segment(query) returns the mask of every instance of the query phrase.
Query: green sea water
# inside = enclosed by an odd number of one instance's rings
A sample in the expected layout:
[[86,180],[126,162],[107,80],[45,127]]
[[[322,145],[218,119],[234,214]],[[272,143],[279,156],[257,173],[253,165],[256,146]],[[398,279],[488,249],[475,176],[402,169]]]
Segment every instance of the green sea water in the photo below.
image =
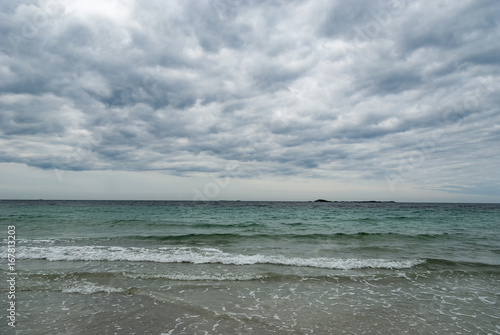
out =
[[[89,201],[0,201],[0,218],[3,234],[2,253],[7,256],[8,226],[15,226],[16,248],[16,327],[9,326],[5,315],[0,326],[2,334],[264,334],[500,334],[500,204],[480,204],[259,202]],[[2,310],[7,311],[9,286],[6,280],[2,280]],[[8,277],[8,260],[5,255],[1,264],[4,279]]]

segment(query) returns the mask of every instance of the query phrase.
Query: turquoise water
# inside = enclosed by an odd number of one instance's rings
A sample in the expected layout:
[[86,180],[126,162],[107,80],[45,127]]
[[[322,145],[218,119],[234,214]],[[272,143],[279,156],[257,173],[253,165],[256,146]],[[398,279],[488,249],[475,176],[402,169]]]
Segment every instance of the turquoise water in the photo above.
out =
[[[500,334],[500,204],[354,203],[268,202],[30,201],[0,201],[0,220],[6,238],[8,225],[16,226],[17,314],[17,333],[22,334],[315,334],[443,334],[455,333]],[[5,323],[0,325],[0,330],[15,331]],[[4,257],[1,268],[6,274],[7,261]],[[8,241],[5,237],[2,247],[5,255]],[[4,293],[1,304],[9,306]],[[7,292],[6,283],[0,289]]]

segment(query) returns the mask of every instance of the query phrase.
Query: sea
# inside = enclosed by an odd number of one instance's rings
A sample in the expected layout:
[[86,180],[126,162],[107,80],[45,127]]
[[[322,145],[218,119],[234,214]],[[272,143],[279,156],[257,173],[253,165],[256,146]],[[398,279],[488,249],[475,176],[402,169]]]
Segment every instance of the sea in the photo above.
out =
[[9,334],[266,334],[500,334],[500,204],[355,202],[141,201],[94,201],[2,200],[0,204],[1,267],[0,334]]

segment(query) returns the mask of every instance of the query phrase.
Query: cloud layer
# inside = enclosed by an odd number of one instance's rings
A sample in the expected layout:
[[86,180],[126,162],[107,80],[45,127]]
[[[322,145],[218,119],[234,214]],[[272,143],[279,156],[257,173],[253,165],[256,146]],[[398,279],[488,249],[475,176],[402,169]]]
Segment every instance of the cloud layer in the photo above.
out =
[[373,180],[384,181],[393,190],[408,180],[422,188],[470,194],[500,195],[500,183],[498,178],[500,131],[500,3],[493,1],[254,1],[234,0],[191,1],[22,1],[6,0],[0,6],[0,162],[24,164],[42,169],[73,170],[165,171],[172,175],[187,176],[231,172],[232,176],[246,178],[287,176],[353,181]]

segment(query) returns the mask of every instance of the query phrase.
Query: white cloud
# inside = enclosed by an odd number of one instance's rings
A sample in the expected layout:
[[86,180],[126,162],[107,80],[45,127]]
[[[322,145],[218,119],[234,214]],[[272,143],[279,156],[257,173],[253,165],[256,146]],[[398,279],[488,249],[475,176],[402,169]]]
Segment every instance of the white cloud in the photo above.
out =
[[161,171],[173,175],[191,177],[223,171],[227,163],[238,162],[232,177],[257,181],[284,178],[295,187],[294,179],[309,178],[320,181],[338,181],[353,185],[375,182],[381,195],[412,185],[415,194],[432,197],[420,189],[444,189],[452,198],[457,194],[500,196],[497,176],[500,113],[498,109],[500,32],[496,23],[500,6],[491,2],[434,2],[378,1],[328,2],[310,1],[253,3],[244,1],[113,1],[97,4],[78,1],[27,3],[7,0],[0,5],[1,21],[0,73],[4,74],[0,89],[0,161],[59,171]]

